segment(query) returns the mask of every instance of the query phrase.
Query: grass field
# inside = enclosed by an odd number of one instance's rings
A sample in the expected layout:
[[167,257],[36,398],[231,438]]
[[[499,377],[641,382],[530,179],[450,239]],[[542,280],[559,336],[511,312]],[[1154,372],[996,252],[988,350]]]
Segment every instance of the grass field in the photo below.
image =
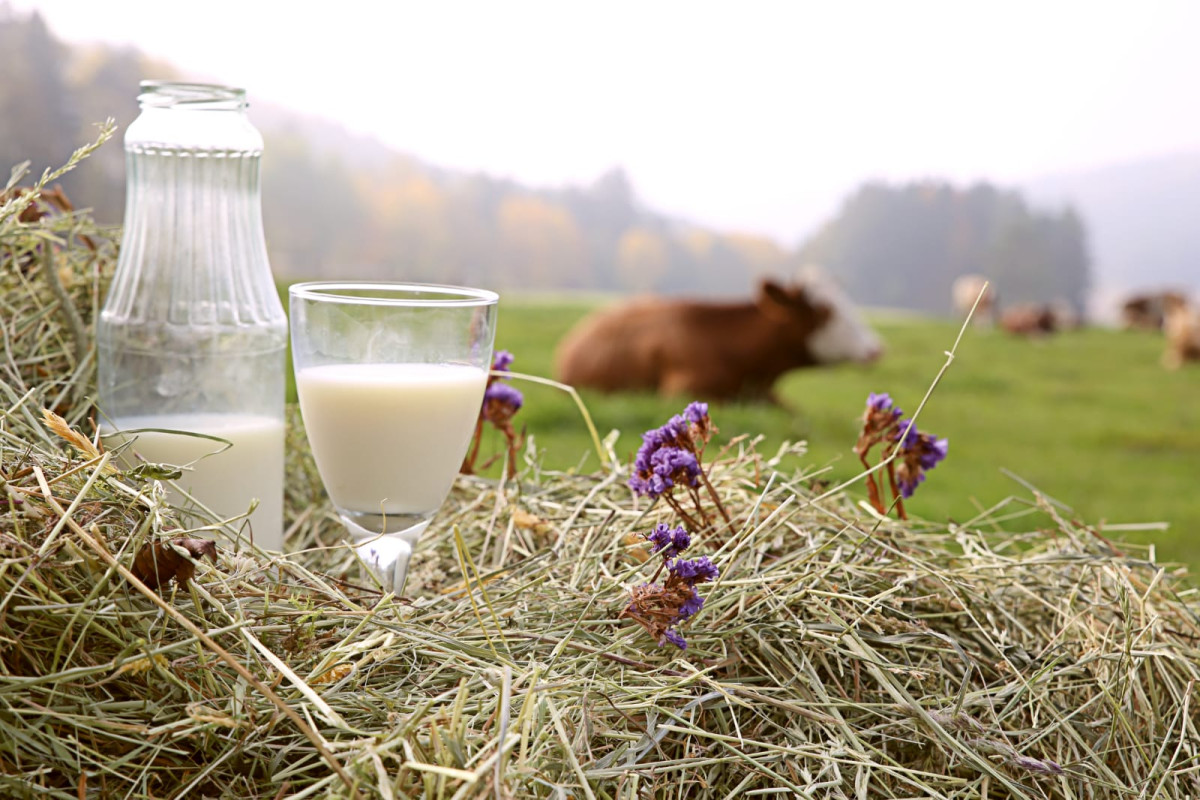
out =
[[[1159,365],[1161,339],[1151,335],[1100,329],[1073,331],[1039,343],[1015,339],[998,331],[972,329],[965,334],[955,359],[923,412],[920,427],[950,439],[950,457],[929,476],[909,505],[910,513],[930,519],[966,521],[1007,499],[1014,513],[1027,507],[1033,495],[1021,480],[1071,508],[1065,513],[1091,525],[1119,526],[1166,522],[1167,530],[1114,530],[1112,537],[1158,543],[1160,559],[1185,561],[1200,571],[1200,368],[1168,372]],[[772,455],[783,440],[806,440],[809,446],[806,468],[827,470],[821,477],[838,482],[854,477],[861,469],[851,451],[865,399],[870,391],[887,391],[906,412],[915,409],[944,362],[959,330],[952,322],[889,316],[874,320],[889,349],[878,365],[801,370],[784,377],[779,387],[790,409],[754,404],[714,405],[710,413],[721,430],[720,442],[742,433],[765,435],[760,451]],[[506,297],[503,301],[496,346],[515,353],[514,371],[551,376],[554,343],[591,304]],[[519,414],[548,468],[595,469],[589,439],[573,401],[559,390],[519,381],[527,402]],[[693,398],[666,400],[650,395],[607,396],[583,390],[584,401],[602,435],[618,429],[617,455],[631,458],[645,429],[659,425]],[[1047,523],[1041,515],[1022,515],[1003,524],[1026,529]]]
[[[908,504],[910,514],[932,520],[969,521],[985,509],[1007,503],[998,523],[1017,531],[1051,526],[1042,513],[1024,513],[1034,497],[1025,483],[1070,508],[1062,513],[1090,525],[1105,526],[1111,538],[1156,543],[1160,560],[1185,562],[1200,574],[1200,367],[1169,373],[1158,364],[1162,341],[1154,335],[1098,329],[1069,332],[1040,343],[1015,339],[998,331],[973,329],[966,333],[954,360],[921,416],[920,428],[950,439],[950,453]],[[759,451],[772,456],[784,440],[808,442],[808,454],[798,465],[836,483],[852,478],[861,470],[851,450],[867,393],[886,390],[905,411],[914,411],[943,364],[959,330],[955,323],[890,315],[873,318],[889,349],[878,365],[799,370],[784,377],[778,387],[790,408],[741,403],[712,405],[711,416],[721,431],[715,445],[742,433],[765,436]],[[598,301],[507,296],[502,299],[496,347],[515,354],[514,372],[552,377],[553,349],[560,336]],[[516,421],[525,426],[544,468],[594,470],[600,465],[577,407],[566,392],[516,379],[527,400]],[[636,452],[643,431],[661,424],[694,397],[665,400],[653,395],[606,395],[582,390],[581,395],[601,435],[620,430],[615,452],[626,461]],[[499,449],[500,437],[494,432],[484,448]],[[850,490],[866,498],[861,483]],[[1162,522],[1166,530],[1145,524]]]

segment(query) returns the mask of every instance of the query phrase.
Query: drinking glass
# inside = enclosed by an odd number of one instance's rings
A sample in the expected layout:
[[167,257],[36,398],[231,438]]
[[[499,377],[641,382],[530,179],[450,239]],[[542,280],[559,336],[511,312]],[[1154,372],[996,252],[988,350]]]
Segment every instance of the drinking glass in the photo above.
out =
[[450,286],[377,282],[324,281],[295,284],[289,288],[292,355],[301,412],[319,474],[357,552],[387,591],[402,591],[413,546],[447,496],[460,467],[480,413],[492,358],[498,294],[487,290]]

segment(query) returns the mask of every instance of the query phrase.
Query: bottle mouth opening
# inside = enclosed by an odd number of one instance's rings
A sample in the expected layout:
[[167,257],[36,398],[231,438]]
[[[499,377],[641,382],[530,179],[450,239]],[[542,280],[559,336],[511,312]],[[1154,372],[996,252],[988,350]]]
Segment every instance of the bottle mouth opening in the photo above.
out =
[[244,109],[247,105],[245,89],[217,84],[212,84],[145,80],[140,83],[139,103],[142,108],[179,108],[203,110],[233,110]]

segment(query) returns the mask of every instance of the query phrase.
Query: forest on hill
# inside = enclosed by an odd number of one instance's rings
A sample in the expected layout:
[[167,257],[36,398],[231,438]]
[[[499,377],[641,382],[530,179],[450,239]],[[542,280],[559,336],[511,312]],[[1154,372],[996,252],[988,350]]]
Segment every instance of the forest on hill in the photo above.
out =
[[[765,237],[714,230],[654,211],[639,201],[630,176],[617,167],[587,185],[537,189],[484,174],[445,170],[348,132],[333,123],[258,103],[251,88],[251,119],[264,132],[263,211],[272,266],[278,277],[290,279],[342,276],[471,283],[503,289],[578,290],[709,295],[746,294],[761,275],[788,276],[807,263],[820,263],[836,275],[859,302],[938,313],[950,311],[950,286],[957,275],[980,271],[996,281],[1010,300],[1064,299],[1082,308],[1088,281],[1089,261],[1084,223],[1068,207],[1046,212],[1029,206],[1019,193],[984,184],[963,188],[936,181],[896,185],[869,183],[853,193],[824,227],[795,249]],[[95,124],[113,116],[121,129],[137,116],[137,86],[141,79],[195,79],[129,48],[68,45],[55,39],[37,12],[23,15],[0,10],[0,170],[28,160],[34,173],[61,164],[76,147],[95,138]],[[124,209],[124,155],[118,140],[102,148],[62,184],[77,206],[91,208],[98,221],[119,224]]]
[[1081,314],[1085,309],[1090,280],[1090,261],[1084,223],[1070,207],[1054,211],[1032,209],[1018,192],[981,183],[961,190],[942,182],[932,181],[896,186],[868,182],[846,199],[839,214],[799,248],[802,261],[824,264],[839,277],[858,302],[936,313],[945,310],[949,295],[945,290],[963,273],[981,274],[994,278],[1003,304],[1067,301]]

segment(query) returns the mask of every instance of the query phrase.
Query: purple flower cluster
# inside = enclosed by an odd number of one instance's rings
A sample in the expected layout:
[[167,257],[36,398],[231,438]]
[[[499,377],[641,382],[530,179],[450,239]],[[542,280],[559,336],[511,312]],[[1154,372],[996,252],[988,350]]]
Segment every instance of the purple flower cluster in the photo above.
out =
[[484,404],[493,403],[505,407],[514,413],[523,406],[523,395],[520,391],[508,384],[496,381],[485,389]]
[[670,491],[679,483],[692,488],[698,486],[701,472],[698,443],[707,443],[714,430],[708,415],[708,403],[692,402],[686,408],[683,414],[672,416],[663,427],[646,431],[643,435],[643,442],[635,458],[632,477],[628,481],[629,487],[637,494],[654,499]]
[[514,359],[513,355],[509,351],[503,350],[495,352],[492,368],[493,371],[504,372],[508,372]]
[[647,537],[655,546],[654,551],[664,557],[658,573],[665,567],[667,576],[663,583],[649,582],[634,587],[632,600],[619,616],[632,618],[646,629],[656,640],[659,646],[671,642],[681,649],[687,649],[687,642],[675,626],[701,611],[705,601],[696,588],[697,584],[714,581],[719,575],[719,570],[707,556],[690,559],[679,558],[678,554],[690,545],[690,537],[681,526],[673,530],[665,524],[660,524]]
[[671,642],[682,649],[686,649],[687,643],[674,627],[679,623],[700,611],[705,601],[695,588],[696,584],[715,581],[719,574],[718,569],[706,555],[698,558],[687,560],[678,558],[668,564],[668,574],[664,588],[667,594],[678,599],[674,617],[669,620],[668,626],[659,642],[660,647],[666,640]]
[[[862,429],[855,450],[865,466],[869,466],[866,457],[867,452],[878,443],[884,445],[884,458],[897,454],[894,467],[889,464],[889,470],[894,470],[893,495],[897,490],[901,498],[910,498],[925,479],[925,473],[946,458],[949,440],[920,432],[895,404],[888,393],[872,393],[868,395]],[[869,475],[867,479],[872,502],[881,513],[884,509],[874,477]],[[904,511],[901,503],[900,514],[904,518]]]
[[660,523],[647,537],[653,545],[652,552],[660,555],[666,559],[674,558],[690,546],[690,536],[682,526],[672,529],[666,523]]
[[707,555],[690,560],[676,559],[669,567],[670,572],[689,586],[693,586],[697,583],[710,582],[716,579],[719,574],[719,570]]
[[[713,524],[702,507],[699,486],[704,483],[714,503],[728,525],[733,526],[700,464],[703,450],[717,430],[710,420],[708,403],[692,402],[678,415],[673,416],[662,427],[646,431],[633,465],[633,474],[627,483],[635,493],[655,499],[665,495],[664,500],[694,531]],[[660,646],[669,641],[684,650],[688,644],[676,626],[701,611],[705,601],[696,588],[697,584],[716,580],[719,570],[707,556],[686,560],[680,555],[691,546],[692,537],[684,527],[661,523],[643,537],[652,544],[651,552],[662,559],[650,582],[633,587],[631,601],[619,616],[632,619],[644,627]],[[680,484],[687,488],[699,514],[694,519],[671,493]],[[660,583],[656,581],[665,571],[667,577]]]
[[893,415],[898,418],[902,413],[898,408],[894,408],[892,400],[889,393],[870,393],[868,397],[867,404],[868,413],[888,413]]
[[[502,350],[495,353],[469,449],[460,467],[461,474],[475,474],[485,423],[490,423],[494,428],[502,433],[506,441],[506,470],[509,477],[517,475],[516,458],[517,450],[524,439],[523,434],[518,435],[513,424],[513,418],[523,405],[524,399],[521,392],[507,383],[509,370],[514,358],[510,352]],[[494,458],[486,462],[485,467],[493,462]]]
[[[489,376],[480,415],[486,420],[500,426],[509,421],[523,405],[523,396],[521,392],[507,383],[503,383],[504,378]],[[495,353],[492,370],[498,372],[508,372],[514,358],[510,352],[502,350]]]
[[716,429],[712,424],[709,414],[709,405],[704,402],[694,401],[685,408],[683,416],[689,423],[689,431],[694,442],[698,441],[707,444]]
[[871,393],[868,397],[867,404],[863,419],[863,430],[859,445],[868,447],[883,440],[892,431],[903,414],[902,410],[894,405],[892,399],[888,393]]
[[894,437],[897,442],[898,459],[896,469],[897,484],[903,497],[908,498],[912,496],[919,484],[925,480],[925,473],[938,465],[948,455],[948,439],[921,432],[911,425],[909,420],[899,420]]

